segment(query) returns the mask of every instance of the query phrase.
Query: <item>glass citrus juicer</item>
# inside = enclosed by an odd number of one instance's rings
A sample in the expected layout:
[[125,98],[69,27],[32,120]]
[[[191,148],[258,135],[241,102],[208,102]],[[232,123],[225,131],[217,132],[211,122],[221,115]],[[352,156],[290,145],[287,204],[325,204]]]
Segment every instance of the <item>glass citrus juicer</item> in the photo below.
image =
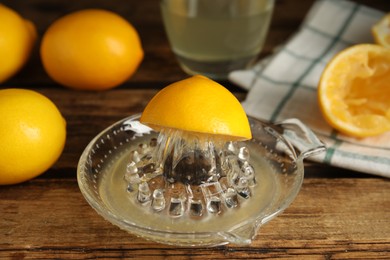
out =
[[[219,84],[201,76],[196,76],[175,83],[163,89],[149,102],[142,115],[133,115],[118,122],[107,128],[92,140],[81,156],[78,167],[78,182],[82,193],[90,205],[108,221],[129,232],[138,236],[161,243],[184,246],[215,246],[229,243],[238,244],[250,244],[261,226],[282,212],[293,200],[299,192],[303,179],[303,159],[324,151],[325,147],[313,133],[297,119],[289,119],[277,124],[271,125],[246,115],[240,104],[234,96]],[[211,112],[199,114],[199,110]],[[173,95],[179,99],[172,100]]]

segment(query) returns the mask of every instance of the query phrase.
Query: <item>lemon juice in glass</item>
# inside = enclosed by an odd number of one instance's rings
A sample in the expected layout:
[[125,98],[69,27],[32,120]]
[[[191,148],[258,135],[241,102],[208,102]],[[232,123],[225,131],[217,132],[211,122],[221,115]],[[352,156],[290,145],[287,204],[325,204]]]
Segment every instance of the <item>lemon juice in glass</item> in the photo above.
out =
[[235,70],[247,68],[253,63],[260,52],[263,46],[268,30],[272,14],[274,4],[274,0],[162,0],[161,5],[162,15],[167,35],[172,49],[175,54],[180,65],[188,74],[201,74],[216,79],[222,79],[227,78],[229,72]]

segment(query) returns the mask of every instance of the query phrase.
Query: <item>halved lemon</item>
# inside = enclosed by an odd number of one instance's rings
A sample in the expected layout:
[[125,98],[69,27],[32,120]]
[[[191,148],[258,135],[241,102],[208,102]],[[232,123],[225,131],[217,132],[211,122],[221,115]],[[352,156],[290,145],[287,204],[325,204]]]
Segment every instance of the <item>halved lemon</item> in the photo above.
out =
[[246,140],[252,137],[248,119],[245,112],[240,103],[234,95],[224,87],[216,82],[203,76],[197,75],[192,77],[176,82],[166,87],[157,93],[151,100],[143,111],[140,121],[156,130],[160,130],[164,128],[176,129],[201,134],[218,135],[222,138],[227,138],[231,140]]
[[390,50],[381,46],[372,44],[360,44],[348,48],[339,53],[332,59],[324,70],[318,88],[318,97],[320,109],[328,123],[336,129],[345,134],[356,137],[364,137],[378,135],[390,130]]
[[386,15],[378,22],[372,27],[372,33],[374,37],[376,43],[385,47],[390,48],[390,13]]

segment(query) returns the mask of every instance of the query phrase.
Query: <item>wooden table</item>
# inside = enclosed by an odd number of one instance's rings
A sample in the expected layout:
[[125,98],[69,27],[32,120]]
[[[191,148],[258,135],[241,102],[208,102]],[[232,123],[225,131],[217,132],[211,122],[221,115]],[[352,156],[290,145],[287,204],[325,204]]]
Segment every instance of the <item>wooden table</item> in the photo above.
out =
[[[179,67],[169,47],[161,21],[158,1],[117,0],[109,1],[46,1],[42,0],[16,1],[2,1],[17,10],[37,24],[40,37],[54,19],[71,11],[89,7],[100,7],[116,11],[132,22],[140,33],[145,51],[145,59],[136,74],[126,83],[115,89],[103,92],[72,91],[56,84],[46,75],[41,65],[37,46],[29,63],[18,75],[1,85],[2,88],[12,87],[29,88],[40,92],[52,99],[58,106],[67,122],[67,142],[64,152],[56,164],[40,177],[18,185],[0,186],[0,259],[118,259],[260,259],[267,258],[312,259],[390,259],[390,183],[388,179],[307,162],[303,186],[297,198],[284,213],[260,229],[260,233],[250,246],[237,246],[231,245],[212,248],[186,248],[162,245],[139,238],[125,232],[101,218],[85,201],[78,187],[76,179],[76,168],[79,157],[85,147],[94,136],[109,125],[129,115],[141,112],[150,98],[161,88],[172,82],[188,77]],[[270,53],[274,47],[286,41],[298,27],[314,0],[279,0],[277,4],[271,28],[262,57]],[[390,10],[388,1],[376,0],[360,2],[386,11]],[[221,82],[243,99],[246,93],[229,82]]]

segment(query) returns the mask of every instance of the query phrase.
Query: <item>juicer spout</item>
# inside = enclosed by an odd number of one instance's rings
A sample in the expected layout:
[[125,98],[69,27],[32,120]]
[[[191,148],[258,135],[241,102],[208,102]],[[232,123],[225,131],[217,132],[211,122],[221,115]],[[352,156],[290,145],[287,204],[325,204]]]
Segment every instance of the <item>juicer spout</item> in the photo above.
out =
[[251,244],[252,241],[256,235],[258,230],[258,225],[255,223],[251,223],[237,228],[233,230],[224,232],[219,232],[218,235],[220,235],[227,242],[237,245],[247,245]]

